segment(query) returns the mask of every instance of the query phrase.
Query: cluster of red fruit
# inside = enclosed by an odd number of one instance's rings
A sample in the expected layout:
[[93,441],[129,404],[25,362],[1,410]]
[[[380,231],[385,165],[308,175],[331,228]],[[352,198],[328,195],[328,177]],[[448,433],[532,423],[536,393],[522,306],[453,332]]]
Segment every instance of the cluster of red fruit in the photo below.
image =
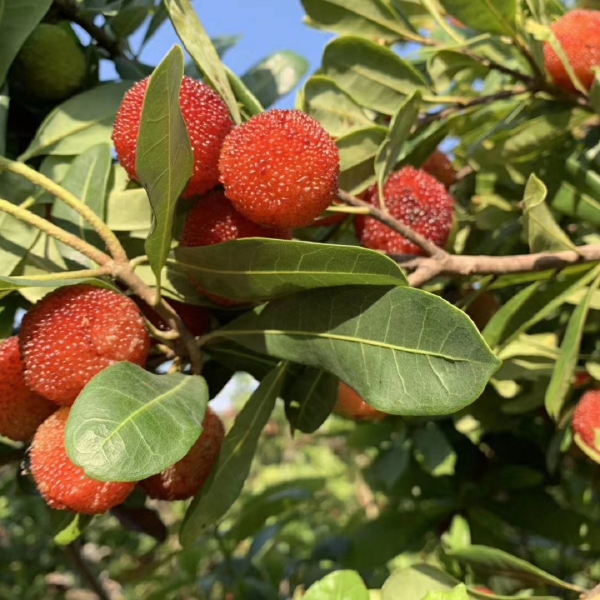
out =
[[[0,343],[0,434],[16,441],[27,442],[33,438],[30,452],[31,472],[41,494],[51,508],[91,514],[100,514],[123,502],[137,484],[130,482],[101,482],[87,477],[82,469],[70,461],[65,448],[65,429],[71,407],[82,390],[92,378],[106,368],[118,362],[127,361],[144,367],[151,343],[141,311],[132,300],[114,291],[88,285],[77,285],[59,289],[47,295],[24,316],[19,334]],[[208,408],[204,420],[202,434],[186,456],[168,469],[141,482],[142,489],[152,498],[174,500],[190,498],[203,486],[219,454],[225,428],[219,418]]]
[[[246,237],[292,238],[292,229],[323,223],[317,219],[337,198],[340,163],[339,153],[334,141],[316,120],[298,110],[272,110],[254,117],[236,128],[223,101],[210,87],[185,76],[180,89],[180,107],[189,135],[194,157],[193,175],[182,195],[184,199],[198,199],[186,218],[179,241],[182,247],[204,246]],[[407,167],[391,176],[385,187],[386,207],[392,215],[437,244],[445,245],[452,225],[453,199],[442,184],[425,171],[437,172],[439,179],[449,185],[454,181],[454,170],[442,153],[434,153],[422,171]],[[119,161],[132,179],[137,180],[136,153],[140,121],[148,83],[148,79],[137,83],[126,95],[116,118],[113,139]],[[360,217],[356,219],[356,229],[362,244],[366,247],[391,253],[418,254],[420,249],[372,218]],[[370,204],[380,205],[376,188],[371,188],[364,196]],[[214,300],[225,303],[224,299],[209,296]]]

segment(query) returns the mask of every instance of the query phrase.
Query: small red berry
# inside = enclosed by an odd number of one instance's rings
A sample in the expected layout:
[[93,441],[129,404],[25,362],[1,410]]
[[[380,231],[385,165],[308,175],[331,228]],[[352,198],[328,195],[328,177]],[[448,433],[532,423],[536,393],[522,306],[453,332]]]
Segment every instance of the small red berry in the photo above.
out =
[[150,348],[150,340],[142,315],[133,301],[126,297],[113,291],[89,285],[77,285],[58,289],[44,297],[24,317],[19,335],[20,346],[25,366],[25,380],[32,390],[59,404],[71,405],[88,382],[99,372],[117,362],[127,361],[144,366]]
[[164,500],[185,500],[195,495],[204,485],[218,459],[225,432],[222,421],[211,409],[207,407],[201,435],[186,456],[170,467],[160,473],[142,481],[141,485],[148,496],[152,498]]
[[[590,89],[594,79],[592,68],[600,65],[600,11],[579,9],[568,12],[551,25],[551,30],[559,43],[573,70],[585,88]],[[558,87],[571,92],[577,92],[561,60],[549,43],[544,42],[544,53],[546,68],[551,78]]]
[[[217,185],[219,177],[218,167],[219,155],[224,138],[230,131],[233,125],[227,106],[218,94],[210,87],[187,76],[182,79],[180,94],[180,104],[182,113],[188,132],[194,155],[194,166],[192,178],[181,197],[188,198],[205,193]],[[136,165],[136,156],[138,136],[144,98],[149,81],[147,77],[133,86],[126,94],[117,114],[112,137],[119,162],[124,168],[132,179],[137,180]]]
[[[453,223],[453,215],[454,199],[440,182],[426,172],[409,167],[405,167],[390,176],[384,187],[385,207],[394,218],[405,224],[438,246],[443,247],[447,242]],[[386,226],[373,218],[360,215],[355,218],[355,228],[362,245],[368,248],[394,254],[423,255],[423,250]],[[365,201],[372,205],[380,207],[377,185],[373,185],[365,194]]]
[[600,452],[600,389],[594,389],[584,393],[576,407],[573,417],[573,430],[581,439],[586,445]]
[[31,391],[24,381],[24,366],[20,354],[18,338],[14,336],[0,342],[0,434],[13,440],[24,442],[31,439],[39,425],[51,414],[57,409],[57,405]]
[[[221,190],[213,190],[201,198],[187,216],[179,240],[181,247],[196,247],[212,245],[241,238],[259,237],[291,240],[291,230],[267,227],[259,225],[249,220],[239,212]],[[232,306],[239,303],[206,292],[192,278],[192,283],[205,295],[220,305]]]
[[227,137],[223,145],[219,166],[221,177],[227,196],[239,211],[250,220],[268,226],[291,228],[309,226],[333,201],[337,196],[340,165],[339,152],[332,138],[315,119],[297,110],[272,110],[253,117],[243,125],[235,128]]
[[49,506],[57,510],[69,510],[86,514],[101,514],[122,503],[134,489],[136,483],[122,482],[102,482],[87,477],[83,469],[75,465],[68,457],[65,446],[65,430],[70,408],[64,406],[48,418],[38,429],[34,437],[30,453],[31,465],[31,472],[41,494]]
[[420,168],[434,177],[439,181],[447,188],[453,185],[456,181],[456,172],[451,162],[445,154],[438,150],[435,150]]

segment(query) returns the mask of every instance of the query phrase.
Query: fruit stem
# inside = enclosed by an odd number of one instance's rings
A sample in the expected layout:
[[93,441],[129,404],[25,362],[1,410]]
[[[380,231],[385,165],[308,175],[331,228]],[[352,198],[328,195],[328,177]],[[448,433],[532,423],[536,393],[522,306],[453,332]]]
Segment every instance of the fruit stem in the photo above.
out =
[[104,241],[110,254],[116,261],[126,263],[128,259],[125,251],[117,237],[98,215],[74,195],[52,180],[23,163],[11,160],[0,156],[0,169],[5,169],[24,178],[43,189],[65,203],[85,219]]
[[[0,198],[0,211],[4,212],[36,228],[52,237],[76,250],[101,266],[105,266],[112,261],[110,256],[74,235],[69,233],[45,219],[6,200]],[[0,165],[5,160],[0,157]]]

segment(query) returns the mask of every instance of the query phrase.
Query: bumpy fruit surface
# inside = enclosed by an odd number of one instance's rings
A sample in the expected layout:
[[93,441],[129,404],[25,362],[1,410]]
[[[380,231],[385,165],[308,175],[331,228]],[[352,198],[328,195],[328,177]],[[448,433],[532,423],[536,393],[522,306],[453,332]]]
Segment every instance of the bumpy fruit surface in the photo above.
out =
[[[211,320],[210,310],[202,306],[183,303],[168,298],[167,301],[179,316],[191,333],[195,336],[201,336],[209,331]],[[159,314],[145,302],[138,297],[134,296],[131,298],[139,307],[146,318],[158,329],[162,331],[167,331],[169,327]]]
[[595,389],[584,393],[576,407],[573,417],[573,430],[575,434],[578,434],[584,443],[594,449],[600,452],[600,438],[600,390]]
[[297,110],[272,110],[254,117],[243,125],[233,129],[224,142],[219,165],[221,177],[227,196],[239,211],[250,220],[263,225],[291,228],[308,226],[332,203],[337,194],[339,173],[339,153],[333,140],[315,119]]
[[25,380],[31,389],[55,402],[70,406],[84,387],[99,372],[117,362],[127,361],[144,366],[150,348],[150,339],[142,316],[138,308],[132,300],[113,291],[88,285],[77,285],[58,289],[43,298],[24,317],[19,335],[20,345],[25,367]]
[[97,481],[86,476],[83,469],[75,465],[68,457],[65,446],[65,430],[70,408],[64,406],[48,418],[38,429],[34,437],[30,453],[32,475],[42,496],[50,507],[59,510],[68,510],[91,515],[104,513],[125,500],[135,487],[135,483],[105,482]]
[[456,182],[456,172],[451,162],[445,154],[438,150],[435,150],[423,164],[421,168],[439,181],[447,188],[448,188]]
[[[440,182],[426,172],[409,167],[405,167],[390,176],[384,187],[385,206],[392,216],[440,247],[446,245],[453,223],[454,199]],[[355,228],[362,245],[368,248],[394,254],[423,255],[423,250],[399,234],[372,218],[360,215],[355,218]],[[365,193],[365,201],[380,208],[379,196],[376,184]]]
[[[600,12],[592,10],[571,10],[551,25],[551,29],[562,48],[573,70],[585,88],[590,89],[594,79],[592,67],[600,65]],[[547,41],[544,45],[544,52],[546,68],[551,78],[556,85],[568,91],[575,92],[576,89],[559,57]]]
[[[180,247],[196,247],[212,245],[232,240],[253,237],[262,237],[280,239],[291,239],[292,233],[290,229],[272,228],[259,225],[249,220],[239,212],[221,190],[214,190],[201,198],[187,216],[180,237]],[[205,295],[221,305],[234,305],[238,303],[206,292],[193,278],[192,283]]]
[[338,398],[333,410],[334,413],[340,416],[357,421],[379,421],[385,419],[388,415],[374,408],[366,403],[354,390],[344,383],[340,382],[338,388]]
[[67,24],[62,25],[39,23],[21,48],[12,66],[10,76],[11,82],[28,97],[48,101],[58,101],[66,99],[81,89],[85,81],[87,68],[85,55],[76,35]]
[[204,485],[218,459],[225,432],[222,421],[208,406],[203,423],[203,430],[199,438],[185,457],[164,471],[141,482],[141,486],[149,497],[164,500],[183,500],[194,496]]
[[[219,178],[218,164],[220,151],[225,137],[230,131],[233,125],[227,106],[212,88],[189,77],[184,77],[180,89],[180,107],[188,132],[193,151],[194,165],[192,177],[182,196],[188,198],[205,193],[217,185]],[[112,137],[119,162],[124,168],[132,179],[137,180],[136,165],[136,150],[144,98],[149,82],[148,77],[133,86],[126,94],[117,114]]]
[[0,342],[0,434],[13,440],[25,442],[31,439],[39,425],[57,408],[55,404],[30,390],[24,380],[24,366],[20,354],[18,338],[15,336]]

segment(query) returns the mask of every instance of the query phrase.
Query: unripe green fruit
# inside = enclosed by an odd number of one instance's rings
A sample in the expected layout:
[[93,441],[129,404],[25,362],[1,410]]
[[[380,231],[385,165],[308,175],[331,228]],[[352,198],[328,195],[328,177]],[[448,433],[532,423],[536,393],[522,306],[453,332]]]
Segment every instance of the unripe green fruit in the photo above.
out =
[[49,101],[59,101],[67,98],[77,92],[84,84],[87,69],[86,58],[76,36],[71,29],[60,25],[40,23],[25,42],[16,58],[11,70],[11,83],[28,97]]

